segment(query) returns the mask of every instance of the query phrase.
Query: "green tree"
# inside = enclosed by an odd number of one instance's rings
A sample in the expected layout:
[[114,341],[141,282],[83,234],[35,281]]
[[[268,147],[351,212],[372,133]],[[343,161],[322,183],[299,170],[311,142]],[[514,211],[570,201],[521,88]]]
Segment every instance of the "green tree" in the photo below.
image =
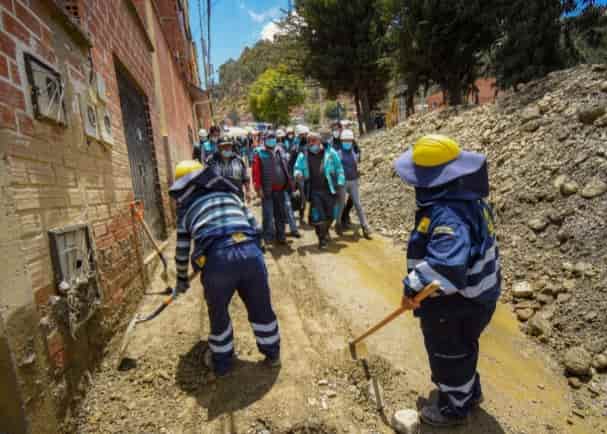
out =
[[370,113],[386,95],[390,69],[387,62],[386,41],[384,37],[389,23],[384,6],[385,0],[297,0],[295,5],[297,13],[290,21],[291,33],[296,36],[302,52],[302,69],[306,75],[318,81],[323,88],[327,89],[329,97],[348,92],[355,97],[359,122],[365,126],[367,131],[374,128]]
[[318,125],[320,122],[320,106],[317,104],[312,104],[305,107],[304,114],[304,119],[307,124],[314,125]]
[[466,94],[472,87],[479,74],[480,61],[482,53],[490,49],[497,37],[502,0],[388,0],[391,6],[393,40],[397,42],[398,60],[398,69],[408,85],[410,99],[421,85],[426,85],[431,81],[438,84],[445,94],[450,105],[457,105],[462,103]]
[[282,65],[275,69],[267,69],[253,84],[249,91],[249,108],[256,120],[270,122],[274,124],[287,124],[290,118],[289,113],[292,107],[302,104],[305,99],[305,93],[304,82],[297,76],[288,72],[286,66]]
[[332,120],[339,120],[344,114],[344,108],[339,102],[334,100],[330,100],[325,104],[324,111],[325,117]]

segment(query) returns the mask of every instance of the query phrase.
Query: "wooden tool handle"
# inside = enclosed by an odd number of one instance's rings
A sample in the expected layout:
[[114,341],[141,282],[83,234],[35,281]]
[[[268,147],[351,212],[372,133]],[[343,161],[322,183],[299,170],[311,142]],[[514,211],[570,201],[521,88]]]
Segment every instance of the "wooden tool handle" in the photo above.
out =
[[[392,321],[400,315],[409,309],[405,307],[401,306],[390,314],[384,319],[352,342],[354,345],[371,335]],[[417,303],[421,303],[423,300],[431,295],[439,289],[440,289],[440,282],[434,281],[428,285],[413,298]]]
[[166,262],[162,256],[162,252],[153,235],[149,227],[144,219],[143,204],[141,201],[134,201],[131,205],[135,218],[139,221],[143,228],[149,240],[150,240],[154,247],[161,257],[162,262]]

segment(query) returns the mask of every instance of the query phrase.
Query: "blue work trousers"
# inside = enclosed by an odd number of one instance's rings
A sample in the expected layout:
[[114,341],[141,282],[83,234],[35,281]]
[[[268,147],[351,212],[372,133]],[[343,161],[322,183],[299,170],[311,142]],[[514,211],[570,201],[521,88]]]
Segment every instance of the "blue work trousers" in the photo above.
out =
[[225,374],[231,368],[234,354],[233,329],[228,309],[234,293],[238,292],[248,312],[248,318],[254,333],[259,351],[263,354],[273,359],[280,355],[280,337],[277,319],[272,307],[268,275],[263,254],[255,242],[245,242],[227,247],[217,249],[208,254],[201,275],[211,328],[208,342],[211,350],[214,370],[219,375]]

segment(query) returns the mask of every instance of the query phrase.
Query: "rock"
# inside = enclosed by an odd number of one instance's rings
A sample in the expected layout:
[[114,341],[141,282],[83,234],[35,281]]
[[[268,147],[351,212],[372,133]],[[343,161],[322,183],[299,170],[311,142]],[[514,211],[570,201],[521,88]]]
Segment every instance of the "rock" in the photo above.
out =
[[577,193],[579,189],[579,185],[574,181],[567,181],[560,186],[560,193],[564,196],[570,196]]
[[575,289],[577,285],[576,280],[572,279],[564,279],[562,285],[563,289],[566,291],[571,291]]
[[529,121],[523,125],[522,130],[526,132],[532,133],[538,130],[541,126],[539,121],[537,120],[533,120]]
[[540,302],[542,304],[548,305],[554,302],[554,298],[550,295],[546,294],[540,294],[536,296],[536,300]]
[[589,312],[584,316],[584,320],[587,322],[591,322],[595,320],[598,316],[597,312],[593,311],[590,312]]
[[541,315],[537,314],[539,315],[534,315],[528,323],[528,333],[532,336],[542,337],[540,336],[548,337],[550,336],[552,329],[550,322]]
[[531,106],[533,107],[529,107],[522,111],[521,116],[522,121],[525,123],[535,120],[541,117],[541,112],[539,107],[537,106]]
[[600,85],[600,90],[603,92],[607,92],[607,81],[603,81]]
[[536,218],[529,221],[528,225],[533,231],[538,232],[542,232],[548,226],[549,222],[545,217],[539,217],[541,218]]
[[558,294],[556,302],[561,304],[566,303],[572,298],[572,296],[571,294],[562,293]]
[[420,429],[420,424],[419,415],[417,411],[412,409],[407,409],[405,410],[399,410],[393,415],[391,424],[393,429],[399,433],[404,434],[417,434]]
[[534,314],[535,311],[533,309],[525,308],[526,309],[521,309],[516,311],[517,318],[521,321],[524,322],[528,321]]
[[569,385],[574,389],[580,389],[582,385],[582,384],[579,378],[575,377],[569,377],[568,380]]
[[606,111],[605,106],[601,105],[593,104],[595,105],[584,105],[578,109],[578,119],[583,123],[587,125],[593,125],[594,121],[604,115]]
[[598,371],[602,371],[607,370],[607,355],[605,354],[600,354],[595,356],[592,362],[592,366]]
[[593,178],[589,183],[585,185],[580,194],[583,198],[590,199],[600,196],[606,192],[607,192],[607,184],[601,180],[597,178]]
[[592,270],[592,265],[588,263],[579,261],[575,264],[573,270],[574,275],[582,277],[583,276],[587,273],[587,272]]
[[512,293],[515,298],[533,298],[534,291],[530,284],[526,281],[522,281],[514,284],[512,288]]
[[583,376],[588,375],[591,367],[592,358],[589,352],[579,345],[578,347],[569,348],[565,354],[564,358],[564,362],[567,372],[575,376]]

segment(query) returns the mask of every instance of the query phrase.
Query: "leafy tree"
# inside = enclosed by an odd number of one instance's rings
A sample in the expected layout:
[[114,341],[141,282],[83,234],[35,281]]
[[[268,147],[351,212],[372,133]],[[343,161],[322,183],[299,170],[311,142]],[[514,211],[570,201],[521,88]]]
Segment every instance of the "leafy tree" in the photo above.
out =
[[324,109],[324,113],[325,117],[332,120],[336,120],[340,119],[343,115],[344,109],[339,102],[334,100],[329,100],[325,105]]
[[314,125],[318,125],[320,122],[320,106],[317,104],[311,104],[305,108],[304,115],[304,120],[307,124]]
[[305,75],[316,80],[327,90],[330,97],[342,93],[349,93],[355,97],[359,122],[364,124],[367,130],[374,128],[370,112],[386,95],[386,87],[389,80],[389,68],[386,59],[386,41],[384,37],[389,23],[384,6],[385,0],[298,0],[295,5],[297,13],[288,24],[291,28],[290,34],[296,35],[302,51],[302,68]]
[[304,102],[305,98],[305,93],[304,82],[297,76],[288,72],[286,66],[282,65],[275,69],[271,68],[266,70],[253,84],[249,91],[249,108],[256,120],[270,122],[274,124],[286,124],[289,120],[289,113],[291,108]]
[[490,48],[497,36],[502,0],[389,0],[394,16],[392,30],[394,34],[394,40],[398,41],[398,68],[408,85],[410,102],[421,85],[426,85],[431,81],[439,85],[445,94],[450,105],[462,104],[465,95],[472,87],[478,75],[479,61],[482,53]]

